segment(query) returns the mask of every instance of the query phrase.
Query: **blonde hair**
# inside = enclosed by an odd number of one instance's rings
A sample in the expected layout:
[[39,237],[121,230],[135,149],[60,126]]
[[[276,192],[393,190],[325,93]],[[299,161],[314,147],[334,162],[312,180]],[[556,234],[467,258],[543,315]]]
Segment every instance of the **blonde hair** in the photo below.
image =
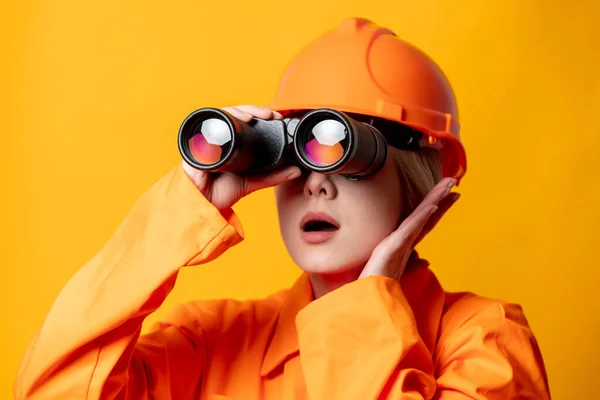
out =
[[418,151],[403,150],[392,147],[388,147],[389,155],[395,162],[401,182],[404,208],[402,213],[401,220],[407,217],[421,202],[433,187],[443,178],[442,171],[442,167],[439,152],[432,148],[423,148]]

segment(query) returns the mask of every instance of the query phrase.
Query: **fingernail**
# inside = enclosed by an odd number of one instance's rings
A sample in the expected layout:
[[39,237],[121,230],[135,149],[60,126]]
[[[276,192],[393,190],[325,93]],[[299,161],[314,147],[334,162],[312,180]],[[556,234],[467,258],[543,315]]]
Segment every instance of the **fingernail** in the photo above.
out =
[[448,194],[451,190],[456,184],[457,183],[456,179],[451,179],[448,184],[448,186],[445,192],[445,194]]
[[435,213],[438,209],[439,207],[434,205],[434,207],[433,205],[429,213],[430,216]]
[[301,175],[301,171],[297,170],[293,171],[295,172],[290,173],[287,177],[288,180],[294,179],[300,176]]

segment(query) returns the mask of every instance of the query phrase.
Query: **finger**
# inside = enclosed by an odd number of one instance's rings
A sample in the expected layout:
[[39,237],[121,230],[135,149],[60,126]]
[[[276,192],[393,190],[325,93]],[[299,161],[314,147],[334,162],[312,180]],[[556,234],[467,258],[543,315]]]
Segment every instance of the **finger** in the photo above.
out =
[[438,206],[443,199],[449,194],[452,187],[456,184],[456,180],[449,178],[444,178],[434,186],[421,202],[402,223],[409,223],[417,216],[421,214],[424,210],[429,208],[432,206]]
[[435,210],[437,206],[433,206],[425,212],[420,212],[417,216],[407,223],[403,223],[400,227],[380,243],[373,252],[371,257],[365,268],[365,272],[377,265],[384,265],[394,258],[404,258],[408,259],[413,248],[410,243],[418,236],[419,232],[425,224],[427,219]]
[[[393,263],[398,270],[393,274],[396,279],[401,276],[406,267],[414,249],[414,242],[419,236],[427,221],[439,208],[435,205],[431,205],[426,208],[423,207],[418,211],[412,213],[410,218],[405,219],[398,229],[397,229],[379,244],[372,254],[360,277],[370,275],[373,270],[379,270],[379,266]],[[429,263],[425,262],[421,265],[426,265]]]
[[295,166],[291,166],[277,171],[255,176],[245,176],[245,196],[255,191],[269,187],[276,186],[289,180],[293,180],[301,175],[301,171],[299,167]]
[[410,222],[407,228],[408,235],[405,240],[406,244],[410,244],[410,250],[412,251],[414,242],[419,236],[423,230],[430,218],[438,211],[439,207],[436,205],[432,205],[431,207],[423,209],[419,214],[415,215],[414,219]]
[[456,182],[451,180],[446,180],[447,184],[434,187],[428,196],[428,200],[424,199],[420,205],[402,222],[398,229],[399,232],[403,232],[406,236],[405,241],[410,242],[413,248],[433,229],[446,212],[459,198],[461,194],[450,194],[449,192]]
[[197,188],[202,192],[204,192],[206,188],[210,181],[210,174],[206,173],[205,171],[199,170],[195,168],[190,165],[184,160],[182,160],[182,167],[186,174],[192,181]]
[[241,110],[236,107],[227,107],[222,109],[227,112],[233,116],[234,117],[244,122],[249,122],[251,121],[253,117],[252,115]]
[[426,208],[430,206],[438,203],[443,197],[449,193],[451,189],[455,186],[456,180],[452,178],[444,178],[434,186],[419,205],[415,211],[420,211],[420,208]]
[[255,117],[263,119],[273,119],[274,115],[272,110],[262,107],[254,105],[240,105],[235,107],[236,108]]
[[456,180],[452,178],[444,178],[427,194],[421,203],[417,207],[414,212],[419,212],[423,208],[427,208],[433,205],[437,205],[450,191],[456,184]]
[[415,246],[436,226],[450,208],[457,202],[460,197],[460,193],[452,193],[447,196],[440,202],[438,210],[428,219],[425,225],[419,235],[415,241],[413,246]]
[[[436,205],[432,205],[427,208],[422,208],[420,211],[412,213],[410,218],[405,219],[402,223],[388,238],[390,242],[390,245],[393,249],[398,250],[403,249],[416,240],[428,220],[431,216],[438,208]],[[411,246],[410,250],[412,250]]]

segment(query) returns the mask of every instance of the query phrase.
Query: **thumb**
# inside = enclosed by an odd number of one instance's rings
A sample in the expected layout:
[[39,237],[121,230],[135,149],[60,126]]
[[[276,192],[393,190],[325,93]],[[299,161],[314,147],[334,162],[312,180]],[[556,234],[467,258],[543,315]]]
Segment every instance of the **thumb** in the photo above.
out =
[[276,186],[289,180],[295,179],[301,175],[301,171],[299,167],[295,166],[291,166],[280,170],[254,176],[245,176],[245,181],[246,195],[259,190],[269,187]]

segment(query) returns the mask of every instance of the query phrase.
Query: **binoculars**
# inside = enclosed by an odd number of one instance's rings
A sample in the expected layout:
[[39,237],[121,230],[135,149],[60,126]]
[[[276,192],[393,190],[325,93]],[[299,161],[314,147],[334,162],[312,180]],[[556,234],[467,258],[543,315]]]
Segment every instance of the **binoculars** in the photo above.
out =
[[387,157],[387,145],[405,149],[418,149],[423,135],[420,131],[394,122],[361,115],[348,114],[332,109],[325,108],[309,111],[300,117],[281,120],[266,120],[255,118],[247,123],[218,108],[202,108],[193,112],[183,122],[178,133],[178,144],[180,153],[186,162],[196,169],[212,172],[229,172],[241,174],[249,174],[265,172],[287,165],[296,165],[307,170],[327,174],[341,174],[350,179],[371,176],[382,168]]

